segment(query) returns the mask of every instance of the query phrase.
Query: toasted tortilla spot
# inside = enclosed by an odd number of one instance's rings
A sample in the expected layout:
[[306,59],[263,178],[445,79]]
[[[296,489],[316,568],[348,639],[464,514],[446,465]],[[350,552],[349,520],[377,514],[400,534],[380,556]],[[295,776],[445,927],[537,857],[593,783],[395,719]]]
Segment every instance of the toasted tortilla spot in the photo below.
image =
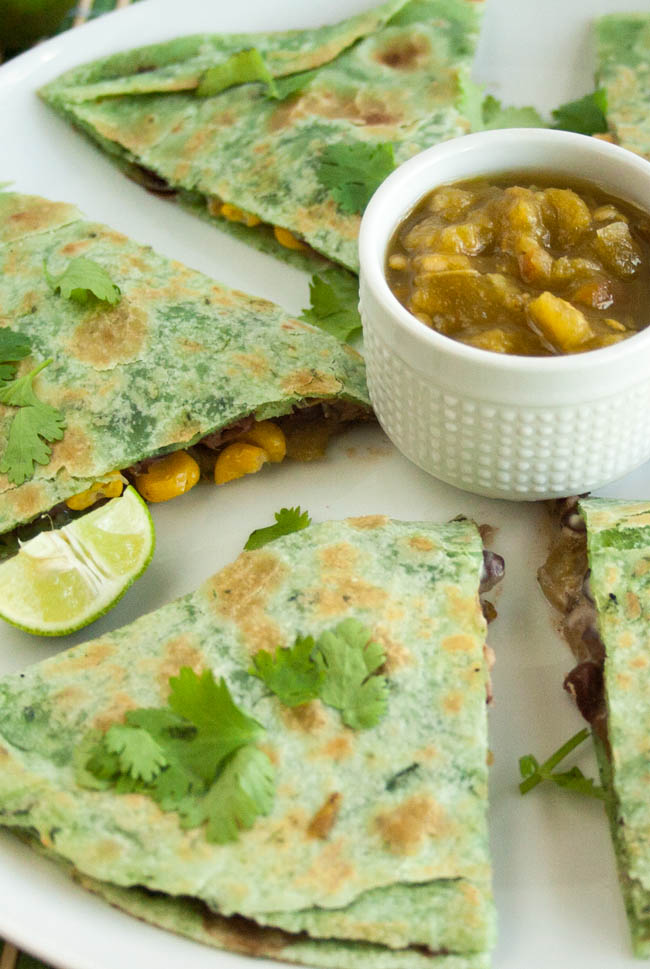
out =
[[409,649],[402,643],[392,638],[388,627],[383,624],[377,624],[372,631],[372,639],[380,643],[384,650],[386,657],[382,668],[385,673],[389,675],[399,669],[413,663],[413,656]]
[[68,685],[53,695],[53,701],[58,710],[64,711],[69,708],[74,711],[84,706],[85,702],[90,698],[88,692],[83,688],[73,685]]
[[386,525],[389,521],[388,515],[368,515],[354,518],[349,518],[345,521],[352,527],[359,530],[372,530],[380,528]]
[[140,705],[126,693],[118,692],[113,695],[110,705],[101,713],[94,718],[91,725],[97,729],[106,730],[113,724],[122,722],[126,713],[131,710],[137,709]]
[[443,701],[443,706],[446,712],[451,715],[459,713],[462,709],[464,700],[462,694],[457,691],[452,691],[446,695]]
[[441,643],[442,648],[448,652],[472,652],[474,649],[474,640],[470,636],[463,634],[459,634],[451,636],[445,637]]
[[633,647],[635,643],[634,638],[632,634],[629,630],[627,630],[619,634],[617,641],[618,645],[623,649]]
[[68,243],[60,250],[62,254],[69,257],[75,257],[84,252],[90,247],[92,240],[90,239],[82,239]]
[[351,608],[366,607],[372,609],[382,607],[388,597],[386,591],[380,587],[374,586],[354,576],[347,576],[345,580],[333,586],[322,586],[312,592],[314,602],[320,615],[341,615]]
[[66,469],[72,477],[78,477],[85,478],[93,476],[95,469],[93,462],[93,446],[84,429],[69,420],[62,439],[53,444],[50,462],[46,467],[47,477],[53,477],[62,469]]
[[429,551],[433,550],[434,546],[430,539],[423,536],[413,536],[409,541],[409,545],[414,549],[420,551]]
[[376,816],[375,823],[378,831],[389,850],[394,854],[409,855],[415,853],[423,840],[427,837],[435,837],[441,834],[446,826],[445,816],[442,808],[432,797],[425,795],[413,795],[393,810]]
[[267,356],[260,352],[253,352],[251,353],[243,353],[234,355],[234,359],[239,363],[244,370],[250,372],[253,376],[260,377],[264,377],[272,367]]
[[71,650],[55,658],[56,662],[47,667],[47,676],[66,676],[74,672],[78,672],[94,668],[99,666],[115,653],[115,647],[108,641],[97,640],[86,647]]
[[354,751],[354,747],[350,735],[346,732],[335,737],[328,741],[325,745],[314,752],[315,756],[322,757],[328,760],[339,761],[351,756]]
[[392,37],[387,44],[374,53],[374,59],[392,69],[406,71],[417,69],[419,61],[429,55],[430,47],[428,39],[422,36],[411,36],[407,37]]
[[641,615],[641,605],[638,596],[629,590],[626,594],[626,614],[629,619],[633,620],[638,619]]
[[[10,504],[16,521],[26,521],[36,516],[47,503],[47,497],[44,486],[34,481],[27,482],[18,488],[9,484],[8,480],[4,474],[1,479],[0,492],[8,491],[7,500]],[[15,488],[11,492],[10,488]]]
[[323,373],[314,369],[296,371],[285,378],[282,385],[285,393],[303,396],[333,395],[339,392],[341,388],[341,384],[339,380],[330,374]]
[[237,624],[243,635],[248,649],[252,654],[263,648],[271,650],[286,644],[284,634],[277,624],[266,615],[264,608],[270,592],[280,584],[288,572],[287,566],[271,553],[262,550],[254,552],[245,552],[236,560],[207,582],[204,587],[211,601],[212,608],[220,615],[227,617]]
[[339,792],[334,792],[325,799],[323,804],[314,815],[309,824],[307,830],[308,837],[324,840],[328,837],[338,818],[342,800],[342,794]]
[[109,309],[102,307],[95,307],[76,328],[68,345],[68,350],[71,355],[98,370],[105,370],[137,359],[143,348],[148,329],[146,314],[139,308],[131,304],[123,297],[117,305]]
[[358,558],[358,552],[353,546],[346,542],[343,542],[327,547],[319,551],[319,557],[325,569],[333,571],[352,569],[356,565]]
[[328,721],[328,716],[323,706],[320,701],[316,700],[291,708],[281,706],[281,715],[284,722],[289,729],[295,729],[310,733],[314,732],[326,725]]
[[26,196],[25,203],[26,207],[22,210],[12,213],[7,220],[7,226],[2,236],[7,241],[25,234],[57,225],[62,225],[78,217],[78,212],[76,208],[67,203],[53,202],[40,198],[33,200]]
[[643,559],[636,563],[634,570],[634,576],[642,576],[646,574],[650,569],[650,559]]
[[480,621],[483,622],[481,607],[477,595],[473,596],[462,596],[459,592],[457,588],[452,586],[446,589],[446,593],[450,615],[455,619],[460,620],[463,624],[467,624],[471,623],[472,619],[480,617]]
[[201,650],[196,647],[191,636],[186,634],[174,638],[165,645],[161,662],[158,665],[156,678],[161,687],[163,697],[168,692],[169,684],[169,678],[177,675],[182,667],[189,667],[197,673],[201,672],[205,665],[205,661]]
[[316,857],[305,875],[295,881],[309,886],[314,885],[325,894],[337,892],[354,874],[354,868],[347,860],[346,844],[343,838],[336,841],[328,843]]
[[88,849],[89,862],[104,863],[110,862],[119,858],[122,850],[119,842],[116,839],[106,838],[96,840]]
[[632,660],[631,665],[634,668],[639,669],[643,669],[647,668],[648,664],[648,659],[644,656],[638,656]]

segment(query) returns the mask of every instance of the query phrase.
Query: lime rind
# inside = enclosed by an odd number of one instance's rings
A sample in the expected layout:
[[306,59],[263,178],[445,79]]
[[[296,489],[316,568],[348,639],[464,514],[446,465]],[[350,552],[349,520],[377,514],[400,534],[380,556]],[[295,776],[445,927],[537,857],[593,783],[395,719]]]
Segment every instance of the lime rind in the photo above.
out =
[[148,508],[135,489],[129,486],[122,495],[60,529],[42,533],[22,545],[18,554],[0,565],[0,618],[25,631],[41,636],[63,636],[84,627],[108,612],[122,597],[135,580],[145,571],[153,555],[155,544],[154,526]]

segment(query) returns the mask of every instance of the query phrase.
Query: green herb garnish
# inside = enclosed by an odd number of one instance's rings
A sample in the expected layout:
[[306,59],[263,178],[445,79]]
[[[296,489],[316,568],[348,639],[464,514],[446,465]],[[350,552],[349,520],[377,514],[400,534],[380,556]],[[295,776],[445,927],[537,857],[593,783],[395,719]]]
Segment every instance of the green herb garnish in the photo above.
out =
[[271,94],[267,88],[267,97],[272,97],[279,100],[283,100],[303,90],[306,86],[318,73],[318,69],[313,69],[275,79],[275,93]]
[[537,111],[532,106],[517,107],[503,106],[501,102],[491,95],[487,95],[483,101],[481,108],[482,112],[483,128],[487,130],[500,128],[523,127],[548,127]]
[[114,305],[118,303],[121,297],[120,288],[114,284],[105,269],[94,261],[85,257],[78,257],[70,261],[64,272],[54,278],[43,264],[46,279],[55,292],[59,291],[64,298],[71,299],[82,304],[87,303],[91,295],[98,300]]
[[522,795],[527,793],[543,781],[550,781],[563,788],[578,793],[602,799],[606,797],[606,791],[592,779],[586,777],[578,767],[574,767],[567,771],[561,772],[553,770],[560,762],[589,736],[589,731],[586,727],[572,737],[545,761],[541,765],[533,755],[526,755],[520,758],[519,763],[520,773],[523,779],[519,784],[519,788]]
[[78,784],[95,789],[113,787],[119,792],[137,792],[152,797],[164,811],[179,811],[182,827],[191,828],[205,824],[207,841],[221,843],[237,839],[239,828],[250,828],[258,816],[270,812],[274,793],[274,769],[267,755],[254,745],[264,734],[263,726],[237,707],[224,680],[216,681],[210,669],[199,675],[185,666],[177,676],[170,678],[169,706],[128,711],[123,724],[114,724],[103,735],[94,730],[81,742],[76,758]]
[[608,132],[608,127],[606,118],[607,104],[607,96],[605,88],[597,90],[579,99],[564,104],[551,112],[555,122],[552,127],[556,129],[571,131],[588,135]]
[[324,330],[342,341],[351,341],[360,336],[362,329],[361,320],[358,309],[359,295],[357,278],[351,273],[338,267],[332,267],[312,276],[310,283],[310,308],[303,310],[301,319]]
[[31,345],[28,338],[17,332],[5,327],[0,329],[0,381],[12,380],[16,372],[18,362],[31,354]]
[[387,710],[388,684],[385,676],[375,674],[385,661],[385,654],[380,644],[372,641],[370,631],[357,620],[347,618],[333,629],[322,633],[316,642],[310,637],[298,638],[293,648],[278,648],[274,655],[260,651],[255,656],[249,673],[259,678],[286,706],[296,706],[317,698],[327,705],[339,710],[344,723],[354,729],[366,729],[376,725]]
[[24,376],[0,385],[0,403],[19,408],[9,426],[6,447],[0,463],[0,472],[6,473],[10,482],[20,485],[34,474],[34,464],[47,464],[52,453],[48,443],[62,438],[66,422],[60,411],[40,400],[36,395],[33,388],[33,381],[37,374],[52,362],[51,359],[45,361]]
[[337,143],[326,147],[318,158],[316,173],[319,183],[327,188],[341,210],[347,213],[362,213],[377,188],[395,168],[393,145],[389,143],[373,143],[360,141],[351,144]]
[[202,76],[196,89],[196,95],[200,97],[212,96],[237,85],[254,82],[260,82],[266,85],[267,96],[274,98],[279,97],[273,76],[260,51],[255,48],[240,51],[232,55],[223,62],[207,70]]
[[318,697],[326,673],[312,660],[315,644],[313,637],[298,638],[292,648],[278,648],[274,655],[265,650],[260,650],[253,656],[253,666],[249,669],[249,673],[261,679],[285,706],[294,707],[304,704]]
[[250,535],[244,546],[246,550],[258,549],[282,536],[294,533],[305,528],[312,523],[307,511],[302,512],[299,506],[292,508],[283,508],[275,514],[275,524],[254,530]]

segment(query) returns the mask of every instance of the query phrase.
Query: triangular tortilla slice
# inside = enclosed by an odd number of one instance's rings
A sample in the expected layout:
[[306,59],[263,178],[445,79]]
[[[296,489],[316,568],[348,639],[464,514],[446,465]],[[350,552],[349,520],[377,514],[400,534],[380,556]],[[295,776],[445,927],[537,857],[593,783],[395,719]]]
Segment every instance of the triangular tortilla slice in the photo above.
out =
[[[49,511],[57,502],[83,491],[112,470],[123,470],[142,460],[187,447],[252,415],[257,420],[277,418],[323,401],[332,419],[361,417],[370,413],[363,361],[357,353],[324,332],[294,319],[273,303],[226,288],[198,272],[162,256],[104,225],[86,221],[73,206],[30,196],[0,192],[0,324],[26,335],[34,353],[20,364],[23,374],[45,359],[53,360],[34,380],[40,399],[61,411],[66,423],[63,439],[54,443],[49,463],[36,466],[33,476],[20,485],[0,474],[0,534]],[[114,307],[91,298],[85,305],[57,294],[46,278],[43,264],[55,278],[78,255],[97,262],[121,289],[121,299]],[[0,406],[0,456],[4,453],[15,408]]]
[[606,116],[609,129],[620,145],[650,158],[650,22],[650,15],[642,13],[625,14],[609,14],[598,19],[595,24],[597,51],[596,81],[598,86],[604,88],[606,93]]
[[[480,536],[472,523],[406,523],[373,516],[313,526],[254,552],[246,552],[195,592],[124,628],[0,681],[0,818],[5,825],[37,832],[45,848],[93,880],[91,887],[128,911],[196,938],[238,951],[259,944],[258,953],[325,966],[419,966],[440,955],[449,969],[483,966],[494,935],[486,820],[487,774],[485,623],[477,595],[483,558]],[[164,812],[146,795],[86,790],[76,783],[75,751],[86,730],[120,722],[129,708],[164,704],[170,675],[187,665],[225,677],[236,702],[266,727],[264,748],[276,765],[274,809],[231,843],[211,844],[201,828],[184,831],[175,812]],[[389,687],[388,714],[373,727],[358,731],[344,726],[338,712],[318,701],[288,709],[247,671],[256,650],[292,645],[297,636],[317,636],[349,617],[361,621],[383,647]],[[312,823],[335,794],[338,808],[326,830]]]
[[[347,210],[319,177],[322,155],[327,147],[393,144],[396,164],[437,142],[468,132],[470,123],[464,109],[464,87],[468,81],[480,22],[481,0],[394,0],[337,25],[284,33],[193,36],[123,53],[71,70],[41,90],[44,100],[98,142],[108,155],[157,192],[179,190],[179,199],[221,219],[223,202],[254,215],[263,222],[248,234],[263,247],[274,247],[273,226],[288,230],[317,253],[358,271],[357,238],[361,213]],[[207,71],[249,50],[257,51],[276,82],[313,70],[302,87],[275,99],[265,83],[240,83],[209,97],[196,95]],[[341,170],[340,183],[349,177]]]

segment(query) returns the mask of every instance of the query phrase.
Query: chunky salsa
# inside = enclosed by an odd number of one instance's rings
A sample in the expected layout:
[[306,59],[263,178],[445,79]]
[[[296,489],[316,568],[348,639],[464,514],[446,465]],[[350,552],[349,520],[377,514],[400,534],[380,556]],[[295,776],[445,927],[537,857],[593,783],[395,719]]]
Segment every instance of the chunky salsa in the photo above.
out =
[[400,224],[388,245],[385,274],[392,290],[401,303],[424,324],[452,338],[482,349],[509,354],[542,356],[581,352],[610,345],[631,336],[650,323],[650,216],[633,205],[610,196],[592,183],[575,180],[568,184],[556,176],[514,173],[456,182],[436,189],[424,197]]

